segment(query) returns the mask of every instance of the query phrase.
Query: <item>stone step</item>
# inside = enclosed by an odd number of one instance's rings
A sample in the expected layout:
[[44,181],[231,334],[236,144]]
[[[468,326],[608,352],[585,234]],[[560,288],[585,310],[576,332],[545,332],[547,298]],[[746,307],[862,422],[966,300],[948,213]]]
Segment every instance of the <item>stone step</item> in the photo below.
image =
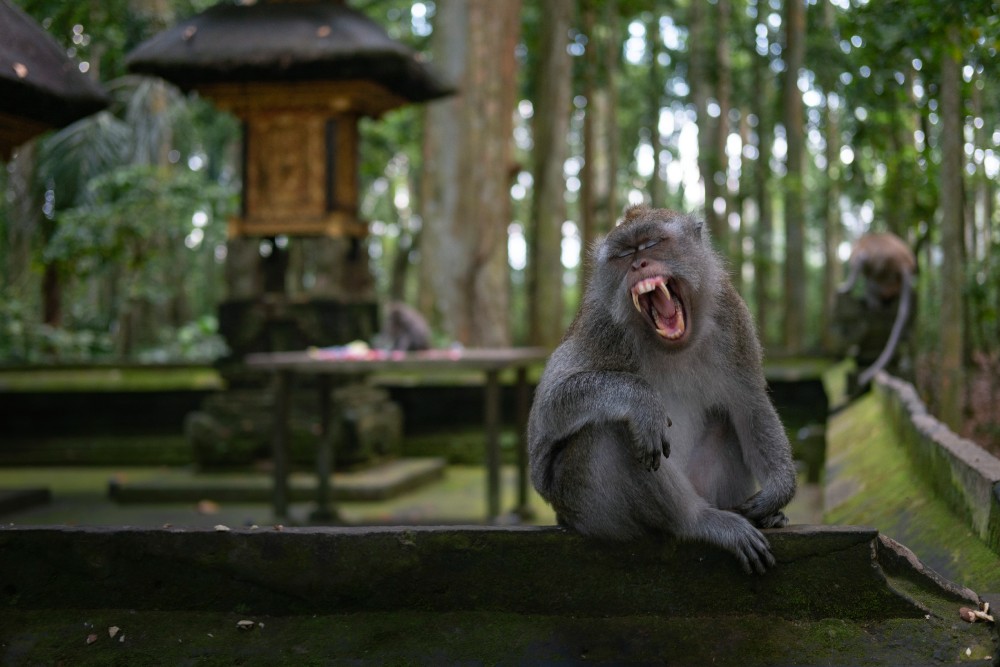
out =
[[[230,503],[269,503],[272,499],[272,476],[264,473],[203,473],[189,476],[171,475],[162,478],[139,482],[132,482],[113,480],[109,484],[109,497],[120,503],[194,503],[206,500]],[[380,501],[396,497],[443,478],[447,462],[442,458],[399,458],[355,471],[337,472],[332,475],[332,497],[335,502],[360,501]],[[316,475],[298,471],[289,476],[289,493],[292,502],[315,501],[317,482]]]
[[[732,555],[704,545],[671,541],[610,544],[589,541],[560,529],[523,527],[283,528],[218,530],[0,526],[0,653],[12,664],[225,664],[581,664],[878,664],[882,665],[988,663],[998,654],[996,626],[959,621],[959,607],[976,608],[980,601],[975,593],[944,580],[923,566],[909,550],[869,528],[797,526],[766,532],[778,564],[763,577],[743,574]],[[108,636],[113,626],[126,635],[123,642]]]

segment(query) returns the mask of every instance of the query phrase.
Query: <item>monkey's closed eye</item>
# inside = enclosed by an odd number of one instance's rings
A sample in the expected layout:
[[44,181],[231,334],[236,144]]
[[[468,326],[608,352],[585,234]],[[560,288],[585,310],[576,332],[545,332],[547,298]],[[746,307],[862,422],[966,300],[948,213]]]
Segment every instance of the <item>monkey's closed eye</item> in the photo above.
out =
[[615,255],[616,258],[626,258],[640,251],[643,251],[660,243],[664,239],[656,239],[654,240],[648,241],[641,244],[636,248],[631,248],[625,249]]

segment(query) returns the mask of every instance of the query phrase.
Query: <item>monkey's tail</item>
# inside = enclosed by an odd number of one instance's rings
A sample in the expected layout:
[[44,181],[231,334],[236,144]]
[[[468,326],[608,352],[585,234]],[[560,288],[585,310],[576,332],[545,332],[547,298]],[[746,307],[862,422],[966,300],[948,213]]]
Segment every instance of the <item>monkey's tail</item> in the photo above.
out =
[[880,355],[872,365],[859,375],[858,382],[859,388],[864,387],[870,383],[876,373],[886,365],[894,353],[909,315],[912,295],[912,275],[907,271],[903,271],[899,305],[894,323],[885,347]]

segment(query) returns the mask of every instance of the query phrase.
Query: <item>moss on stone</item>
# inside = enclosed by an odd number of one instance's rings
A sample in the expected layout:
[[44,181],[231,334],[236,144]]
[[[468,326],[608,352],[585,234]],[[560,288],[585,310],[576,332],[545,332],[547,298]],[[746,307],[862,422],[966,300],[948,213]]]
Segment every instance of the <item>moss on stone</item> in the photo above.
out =
[[832,524],[872,525],[886,535],[906,545],[927,565],[949,579],[978,591],[1000,591],[1000,557],[976,536],[962,519],[950,511],[926,485],[894,434],[881,409],[877,397],[869,395],[832,417],[828,425],[827,485],[828,493],[825,522]]
[[[834,618],[807,622],[756,616],[698,616],[674,619],[654,616],[577,617],[482,612],[434,613],[416,611],[292,616],[261,616],[233,613],[134,611],[116,609],[0,612],[4,631],[0,657],[5,664],[139,665],[199,665],[458,664],[578,664],[764,665],[777,664],[955,664],[980,661],[996,653],[988,634],[930,619],[854,623]],[[239,620],[253,621],[252,630],[238,630]],[[109,637],[108,627],[120,628],[115,638]],[[97,640],[86,644],[91,633]]]

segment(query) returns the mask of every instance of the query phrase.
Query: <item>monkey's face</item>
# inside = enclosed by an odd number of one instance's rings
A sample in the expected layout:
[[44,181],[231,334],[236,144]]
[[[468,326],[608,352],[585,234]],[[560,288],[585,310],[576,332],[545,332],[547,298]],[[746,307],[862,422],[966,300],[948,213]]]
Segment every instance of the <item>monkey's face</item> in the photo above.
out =
[[613,292],[607,295],[616,321],[645,331],[666,348],[680,348],[688,343],[695,328],[697,295],[702,281],[704,252],[699,224],[690,219],[676,214],[669,215],[652,210],[649,215],[640,220],[630,221],[613,230],[605,241],[598,258],[601,266],[612,278],[603,284]]

